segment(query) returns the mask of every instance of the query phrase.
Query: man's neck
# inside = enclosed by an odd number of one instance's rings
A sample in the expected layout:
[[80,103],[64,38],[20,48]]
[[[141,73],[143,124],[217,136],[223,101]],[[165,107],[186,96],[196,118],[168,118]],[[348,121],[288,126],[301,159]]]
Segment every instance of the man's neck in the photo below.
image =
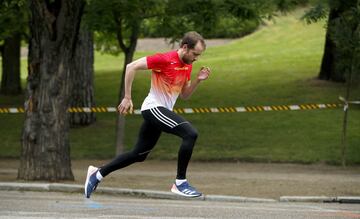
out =
[[185,64],[182,58],[183,58],[184,52],[185,51],[181,48],[180,47],[177,51],[178,56],[181,62]]

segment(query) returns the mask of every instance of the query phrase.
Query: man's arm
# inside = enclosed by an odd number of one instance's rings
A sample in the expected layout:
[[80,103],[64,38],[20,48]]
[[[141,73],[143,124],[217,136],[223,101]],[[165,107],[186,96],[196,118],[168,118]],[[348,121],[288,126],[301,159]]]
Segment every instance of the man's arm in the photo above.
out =
[[185,100],[190,98],[190,97],[196,89],[200,82],[207,79],[211,73],[210,68],[206,67],[202,67],[199,72],[195,80],[188,82],[187,83],[182,89],[181,94],[180,92],[180,97]]
[[146,57],[145,57],[138,59],[130,63],[126,66],[125,79],[125,92],[123,100],[121,102],[118,107],[118,110],[120,114],[126,115],[128,112],[133,110],[133,106],[131,94],[132,84],[135,77],[136,72],[139,70],[146,70],[148,69]]

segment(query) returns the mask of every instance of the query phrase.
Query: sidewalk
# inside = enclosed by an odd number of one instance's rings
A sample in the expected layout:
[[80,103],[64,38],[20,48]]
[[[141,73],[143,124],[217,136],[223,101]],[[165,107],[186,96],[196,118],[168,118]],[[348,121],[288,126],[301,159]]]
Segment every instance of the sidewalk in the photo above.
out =
[[[360,166],[344,168],[340,167],[323,165],[272,164],[242,163],[227,163],[193,162],[189,165],[188,180],[196,187],[205,194],[205,199],[217,198],[221,197],[229,199],[235,198],[235,201],[251,200],[255,201],[259,199],[264,201],[268,200],[287,201],[342,201],[338,198],[351,197],[360,198]],[[143,163],[138,163],[119,171],[113,173],[106,177],[101,183],[98,188],[98,192],[108,193],[142,195],[150,194],[157,195],[162,194],[168,198],[172,198],[171,194],[169,190],[174,178],[176,171],[176,161],[154,161],[150,160]],[[82,160],[77,160],[72,162],[75,182],[58,182],[62,184],[50,184],[43,182],[40,187],[52,188],[68,186],[80,192],[85,179],[87,166],[90,164],[98,166],[108,161]],[[19,162],[16,160],[0,160],[0,182],[11,182],[11,185],[16,185],[25,186],[27,184],[13,184],[16,183],[25,183],[16,179]]]

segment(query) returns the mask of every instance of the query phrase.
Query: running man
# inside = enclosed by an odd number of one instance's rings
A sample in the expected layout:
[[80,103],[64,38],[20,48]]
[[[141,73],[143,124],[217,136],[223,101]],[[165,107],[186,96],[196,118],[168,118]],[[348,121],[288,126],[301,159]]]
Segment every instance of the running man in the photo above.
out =
[[203,195],[189,184],[186,179],[186,172],[198,134],[196,130],[189,122],[172,111],[176,101],[179,95],[183,99],[188,99],[196,89],[200,82],[206,80],[209,76],[211,70],[207,67],[202,67],[195,80],[190,81],[190,77],[192,70],[192,63],[197,60],[207,47],[202,36],[196,32],[192,31],[185,34],[180,44],[180,49],[161,54],[161,53],[141,58],[132,62],[126,66],[125,85],[125,95],[118,108],[120,114],[125,115],[133,109],[131,90],[136,71],[152,69],[151,88],[141,107],[141,112],[144,120],[139,132],[138,140],[132,151],[121,154],[109,163],[99,168],[93,166],[89,166],[85,185],[85,195],[88,199],[101,180],[113,171],[123,168],[136,162],[143,162],[154,147],[162,132],[167,132],[182,138],[182,143],[179,149],[178,154],[177,175],[171,191],[177,194],[188,197],[195,197]]

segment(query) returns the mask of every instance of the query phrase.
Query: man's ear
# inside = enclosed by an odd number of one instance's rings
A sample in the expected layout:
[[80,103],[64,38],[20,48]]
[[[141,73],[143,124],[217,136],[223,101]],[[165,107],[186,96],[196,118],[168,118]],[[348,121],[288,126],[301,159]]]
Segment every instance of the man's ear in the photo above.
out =
[[187,50],[188,48],[188,44],[183,44],[183,46],[181,47],[183,50]]

